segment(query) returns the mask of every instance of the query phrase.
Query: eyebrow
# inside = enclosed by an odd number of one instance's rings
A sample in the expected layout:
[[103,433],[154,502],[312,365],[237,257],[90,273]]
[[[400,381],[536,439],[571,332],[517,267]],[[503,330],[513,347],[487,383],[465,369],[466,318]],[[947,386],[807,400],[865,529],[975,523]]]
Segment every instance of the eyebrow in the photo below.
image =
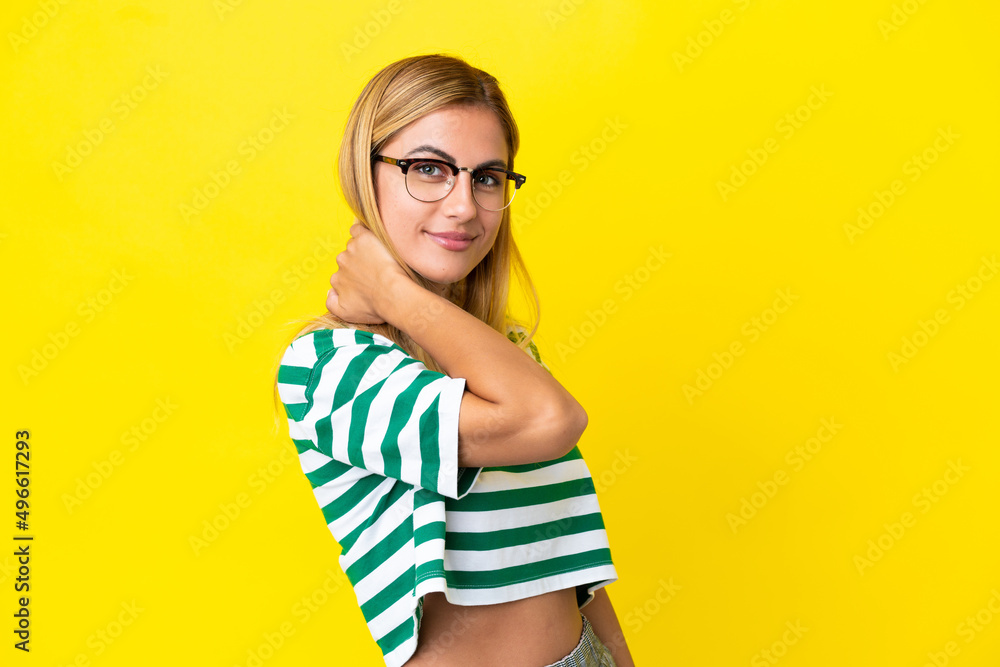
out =
[[[430,145],[425,144],[417,147],[411,150],[404,155],[405,159],[417,153],[428,152],[433,154],[450,163],[457,163],[457,161],[453,156],[442,150]],[[504,170],[507,170],[506,162],[499,159],[496,159],[481,163],[474,168],[483,169],[491,167],[498,167]]]

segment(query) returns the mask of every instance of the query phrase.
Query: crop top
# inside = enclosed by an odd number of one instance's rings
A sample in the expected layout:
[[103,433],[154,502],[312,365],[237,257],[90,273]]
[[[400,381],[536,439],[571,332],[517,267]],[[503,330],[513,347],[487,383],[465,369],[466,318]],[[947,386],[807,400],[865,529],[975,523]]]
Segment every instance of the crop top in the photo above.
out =
[[[385,336],[346,328],[317,330],[298,337],[286,348],[279,371],[278,391],[289,421],[289,433],[326,524],[341,548],[339,563],[352,585],[366,623],[388,667],[402,666],[416,651],[424,594],[437,591],[457,605],[480,605],[511,601],[575,586],[580,608],[589,603],[597,589],[618,580],[593,482],[578,446],[561,458],[545,462],[501,467],[467,468],[458,467],[458,419],[466,380],[432,371]],[[514,343],[525,333],[511,327],[506,335]],[[548,371],[532,341],[527,351]]]

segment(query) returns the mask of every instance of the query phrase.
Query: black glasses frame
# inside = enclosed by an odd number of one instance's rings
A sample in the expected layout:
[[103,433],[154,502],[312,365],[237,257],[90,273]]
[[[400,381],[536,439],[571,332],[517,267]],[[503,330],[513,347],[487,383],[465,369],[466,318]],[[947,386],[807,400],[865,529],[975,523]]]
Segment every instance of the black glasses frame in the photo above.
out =
[[[443,160],[427,158],[407,159],[398,159],[376,154],[371,160],[379,161],[398,166],[405,177],[410,166],[419,163],[432,163],[448,168],[456,179],[459,173],[463,171],[469,172],[473,179],[473,183],[477,174],[488,172],[501,172],[506,174],[508,180],[514,181],[515,193],[526,181],[526,176],[498,167],[476,168],[460,167],[452,163]],[[431,203],[445,198],[452,191],[450,190],[438,199],[426,203]],[[501,210],[508,207],[513,200],[513,195],[510,201],[503,208],[494,210]],[[408,194],[412,195],[407,187]],[[419,201],[425,201],[415,197]],[[473,195],[475,191],[473,186]]]

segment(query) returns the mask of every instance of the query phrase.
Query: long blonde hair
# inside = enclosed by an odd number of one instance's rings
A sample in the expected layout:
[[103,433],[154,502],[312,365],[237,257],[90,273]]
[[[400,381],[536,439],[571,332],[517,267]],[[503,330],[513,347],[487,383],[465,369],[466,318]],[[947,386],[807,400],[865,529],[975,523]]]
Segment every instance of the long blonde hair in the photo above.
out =
[[[429,289],[431,284],[403,262],[388,236],[379,213],[374,186],[372,157],[400,130],[422,117],[447,106],[468,105],[484,107],[493,112],[500,122],[508,149],[508,170],[514,170],[514,159],[519,147],[519,132],[504,95],[494,77],[456,57],[434,54],[406,58],[386,66],[367,83],[350,111],[340,147],[338,164],[340,187],[350,208],[359,221],[378,237],[412,280]],[[525,350],[537,330],[540,312],[539,299],[512,234],[510,207],[504,210],[494,246],[465,279],[459,306],[505,336],[512,325],[524,331],[517,345]],[[341,328],[361,329],[382,335],[395,343],[430,369],[443,373],[442,368],[404,332],[390,325],[361,325],[343,321],[328,312],[312,318],[288,323],[302,325],[282,346],[281,356],[293,339],[315,330]],[[509,285],[512,269],[525,292],[530,292],[531,328],[516,323],[508,311]],[[277,390],[277,378],[280,356],[274,368],[274,398],[277,411],[283,412]]]

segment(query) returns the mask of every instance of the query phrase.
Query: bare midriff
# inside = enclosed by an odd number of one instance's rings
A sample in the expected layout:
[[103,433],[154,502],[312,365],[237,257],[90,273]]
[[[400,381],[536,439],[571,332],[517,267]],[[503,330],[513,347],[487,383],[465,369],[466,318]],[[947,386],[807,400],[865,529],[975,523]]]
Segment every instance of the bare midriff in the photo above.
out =
[[417,650],[413,657],[406,663],[406,667],[465,667],[469,666],[540,667],[556,662],[571,652],[580,641],[582,622],[574,587],[519,600],[489,605],[462,606],[449,603],[443,593],[430,593],[425,596]]

